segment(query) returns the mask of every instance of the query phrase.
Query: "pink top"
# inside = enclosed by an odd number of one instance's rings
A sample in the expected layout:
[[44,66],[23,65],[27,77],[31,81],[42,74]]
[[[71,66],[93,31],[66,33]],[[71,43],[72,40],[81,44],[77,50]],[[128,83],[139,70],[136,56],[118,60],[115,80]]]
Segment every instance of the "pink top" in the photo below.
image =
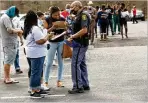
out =
[[136,8],[134,8],[133,10],[133,14],[135,17],[136,13]]

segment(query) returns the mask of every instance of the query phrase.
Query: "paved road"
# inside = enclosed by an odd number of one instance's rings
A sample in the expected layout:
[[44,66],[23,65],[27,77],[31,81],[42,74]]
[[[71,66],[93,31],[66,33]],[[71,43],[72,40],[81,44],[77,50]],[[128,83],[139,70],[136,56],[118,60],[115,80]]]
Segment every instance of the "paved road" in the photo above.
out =
[[49,81],[51,89],[51,95],[45,98],[41,99],[30,99],[27,92],[28,86],[27,69],[28,67],[26,61],[21,48],[20,56],[21,54],[20,63],[23,69],[24,73],[20,75],[15,74],[13,67],[11,71],[12,72],[11,76],[15,78],[21,82],[19,84],[7,85],[3,84],[2,79],[0,82],[0,101],[3,102],[60,102],[127,102],[127,101],[131,103],[135,101],[144,102],[148,101],[147,94],[148,90],[147,89],[147,33],[146,29],[147,25],[146,22],[141,22],[138,24],[132,25],[134,24],[129,23],[129,40],[121,40],[121,35],[115,35],[114,37],[110,36],[109,41],[105,42],[100,42],[98,38],[95,41],[95,48],[90,47],[87,53],[87,60],[91,90],[91,91],[87,92],[83,94],[74,95],[70,95],[66,92],[72,87],[70,68],[70,60],[64,60],[64,82],[65,88],[57,88],[56,85],[57,67],[53,67],[52,77]]

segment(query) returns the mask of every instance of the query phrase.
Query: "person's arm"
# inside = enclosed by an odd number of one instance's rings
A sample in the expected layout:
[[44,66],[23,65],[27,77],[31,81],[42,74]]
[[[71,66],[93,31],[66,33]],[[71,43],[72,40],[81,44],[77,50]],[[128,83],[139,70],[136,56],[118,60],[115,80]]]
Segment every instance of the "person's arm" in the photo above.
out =
[[48,34],[42,39],[40,39],[35,42],[39,45],[41,45],[47,42],[47,40],[48,40],[53,36],[49,34]]
[[94,9],[93,8],[92,18],[96,19],[96,13]]
[[45,42],[51,38],[51,36],[50,34],[47,34],[45,37],[44,35],[40,28],[36,26],[37,27],[33,27],[32,33],[34,37],[36,44],[41,45],[45,43],[47,43]]
[[3,23],[6,28],[8,32],[8,33],[12,34],[16,34],[16,35],[24,33],[23,32],[23,31],[19,29],[15,29],[12,27],[12,23],[9,18],[4,18],[3,21]]
[[43,21],[44,28],[46,28],[48,33],[51,32],[55,29],[55,25],[53,25],[53,26],[49,28],[49,26],[46,20]]
[[18,34],[18,35],[20,39],[21,46],[24,44],[22,34]]

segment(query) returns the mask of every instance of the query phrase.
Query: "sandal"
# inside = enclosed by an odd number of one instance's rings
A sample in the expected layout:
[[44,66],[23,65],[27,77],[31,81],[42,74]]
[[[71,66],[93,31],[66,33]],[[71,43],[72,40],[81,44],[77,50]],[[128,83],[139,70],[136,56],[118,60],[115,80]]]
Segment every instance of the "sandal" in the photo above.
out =
[[6,84],[15,84],[20,82],[12,79],[8,80],[10,81],[4,80],[5,85]]
[[64,87],[63,83],[61,81],[57,81],[57,87]]

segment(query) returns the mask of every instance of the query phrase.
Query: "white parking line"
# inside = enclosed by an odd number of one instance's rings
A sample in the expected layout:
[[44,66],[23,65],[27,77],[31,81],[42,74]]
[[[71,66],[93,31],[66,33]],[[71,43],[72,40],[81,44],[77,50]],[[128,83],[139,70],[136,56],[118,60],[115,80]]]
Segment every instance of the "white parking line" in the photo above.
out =
[[[28,79],[28,77],[15,77],[12,79]],[[71,75],[64,75],[63,77],[68,78],[66,77],[71,77]],[[51,78],[57,78],[57,76],[51,76]],[[2,79],[4,79],[3,77]]]
[[[1,100],[8,99],[21,99],[30,98],[30,96],[12,96],[14,97],[8,96],[10,97],[0,97]],[[48,97],[65,97],[67,95],[63,94],[59,94],[61,95],[49,95],[45,96],[45,98]]]

